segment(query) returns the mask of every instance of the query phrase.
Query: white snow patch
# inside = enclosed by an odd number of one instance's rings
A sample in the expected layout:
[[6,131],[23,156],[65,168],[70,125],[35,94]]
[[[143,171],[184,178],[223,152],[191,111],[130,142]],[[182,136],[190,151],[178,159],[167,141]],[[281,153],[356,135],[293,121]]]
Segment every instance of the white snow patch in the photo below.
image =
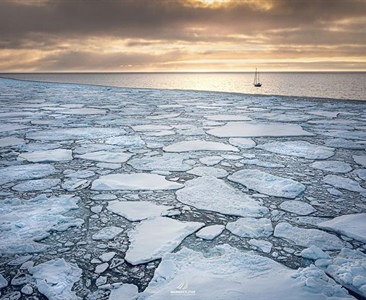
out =
[[296,244],[297,245],[305,247],[310,247],[313,245],[323,250],[339,250],[343,248],[343,242],[336,236],[320,230],[316,229],[307,229],[303,228],[295,227],[288,223],[279,223],[275,228],[273,236],[283,238]]
[[257,146],[257,148],[266,150],[270,152],[292,156],[301,157],[308,159],[326,159],[334,155],[334,149],[328,147],[312,144],[308,142],[304,141],[288,141],[286,142],[277,142],[269,143]]
[[248,169],[239,171],[238,171],[229,176],[228,175],[228,179],[234,182],[240,183],[248,188],[259,192],[264,194],[278,197],[291,198],[295,198],[305,190],[305,186],[302,184],[291,179],[284,178],[277,176],[272,175],[258,170],[252,170]]
[[207,240],[212,240],[221,234],[225,228],[225,226],[223,225],[210,225],[212,226],[207,226],[199,230],[196,234],[197,237]]
[[275,123],[271,124],[267,123],[258,123],[236,122],[230,122],[225,125],[221,127],[212,129],[207,131],[207,133],[218,137],[269,137],[292,136],[313,136],[313,134],[303,130],[301,126],[296,124],[281,124]]
[[226,229],[238,236],[243,237],[256,238],[265,237],[269,237],[273,233],[273,229],[272,225],[271,220],[264,218],[240,218],[234,222],[230,222],[226,225]]
[[141,173],[134,173],[130,174],[113,174],[102,176],[96,180],[92,184],[92,190],[163,190],[178,189],[183,187],[183,185],[175,182],[167,181],[164,176],[159,175],[155,174]]
[[134,230],[129,232],[130,246],[126,253],[125,260],[134,265],[145,263],[162,257],[163,255],[172,251],[181,243],[183,239],[205,225],[204,223],[194,222],[183,222],[164,217],[158,217],[151,219],[145,220],[136,226]]
[[262,206],[255,200],[246,195],[240,191],[225,183],[224,181],[211,176],[204,176],[186,182],[184,188],[176,192],[178,201],[188,205],[193,206],[199,209],[215,211],[223,214],[247,217],[259,217],[268,212],[268,209]]
[[21,153],[18,157],[18,159],[24,159],[30,162],[54,162],[65,161],[69,161],[73,159],[71,150],[63,149],[55,149],[53,150],[40,151]]
[[29,271],[33,276],[36,281],[36,285],[39,292],[43,294],[49,299],[71,299],[69,300],[81,299],[73,292],[71,290],[74,284],[81,279],[82,271],[76,264],[66,262],[64,259],[54,259],[38,265],[29,269]]
[[287,200],[289,201],[285,201],[280,204],[280,208],[283,210],[294,213],[298,215],[302,215],[303,216],[308,215],[316,211],[313,206],[305,202],[298,201],[294,200]]
[[330,220],[317,224],[319,228],[327,229],[341,234],[360,241],[366,244],[366,213],[360,213],[358,214],[352,214],[340,216]]
[[222,143],[216,142],[212,142],[201,140],[193,140],[191,141],[184,141],[175,143],[167,146],[163,148],[164,151],[169,152],[178,152],[199,151],[232,151],[236,152],[240,151],[236,147]]
[[108,203],[107,209],[112,212],[117,214],[131,221],[140,221],[152,217],[164,215],[171,209],[175,207],[170,206],[157,205],[153,203],[145,201],[113,201]]

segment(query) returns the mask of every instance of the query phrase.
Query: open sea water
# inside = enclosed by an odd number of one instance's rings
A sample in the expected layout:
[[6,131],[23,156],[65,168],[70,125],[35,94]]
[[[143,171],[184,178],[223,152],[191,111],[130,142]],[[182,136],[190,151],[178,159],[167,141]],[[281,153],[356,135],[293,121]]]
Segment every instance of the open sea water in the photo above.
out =
[[260,79],[263,85],[259,88],[253,86],[254,73],[42,73],[0,74],[0,77],[37,81],[68,83],[87,84],[118,87],[129,88],[166,89],[211,91],[251,94],[290,96],[318,98],[326,98],[350,100],[359,100],[366,101],[366,72],[342,72],[338,73],[332,72],[273,72],[269,73],[260,73]]

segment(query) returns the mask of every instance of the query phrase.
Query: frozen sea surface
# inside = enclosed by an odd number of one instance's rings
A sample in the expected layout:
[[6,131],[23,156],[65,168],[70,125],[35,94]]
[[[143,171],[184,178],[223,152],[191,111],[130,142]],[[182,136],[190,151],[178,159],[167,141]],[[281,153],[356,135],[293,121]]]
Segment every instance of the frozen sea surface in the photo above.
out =
[[174,299],[188,297],[198,299],[342,299],[366,296],[366,218],[366,133],[366,103],[360,102],[186,91],[173,91],[36,83],[0,79],[0,237],[0,297],[6,299]]

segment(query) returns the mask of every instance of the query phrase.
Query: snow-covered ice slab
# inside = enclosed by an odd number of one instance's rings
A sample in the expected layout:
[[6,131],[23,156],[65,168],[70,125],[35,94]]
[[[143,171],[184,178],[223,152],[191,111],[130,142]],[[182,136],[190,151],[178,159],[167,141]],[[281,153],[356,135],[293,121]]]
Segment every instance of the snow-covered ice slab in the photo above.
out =
[[70,109],[59,111],[57,112],[62,114],[81,115],[95,115],[106,114],[106,111],[102,109],[90,108],[78,108],[74,109]]
[[132,126],[133,130],[136,131],[140,132],[149,131],[168,131],[172,129],[172,127],[171,126],[163,125],[152,125],[146,124],[148,125],[140,125]]
[[229,141],[229,143],[240,148],[244,149],[248,149],[252,148],[256,146],[256,144],[252,139],[248,138],[230,138]]
[[25,140],[20,138],[14,137],[3,137],[5,138],[0,138],[0,147],[2,147],[15,146],[20,145],[25,143]]
[[220,168],[210,167],[197,167],[193,169],[188,171],[187,173],[199,176],[213,176],[219,178],[227,177],[228,173],[226,170]]
[[338,173],[347,173],[351,171],[352,171],[352,167],[348,163],[340,161],[317,161],[313,163],[310,166],[314,168],[329,172]]
[[184,188],[176,192],[177,198],[182,203],[193,206],[199,209],[215,211],[223,214],[247,217],[259,217],[268,212],[267,208],[260,205],[259,202],[251,198],[240,191],[225,183],[224,181],[211,176],[204,176],[186,182]]
[[125,135],[127,136],[119,136],[108,138],[105,141],[106,144],[110,144],[119,146],[127,148],[138,148],[143,147],[145,146],[145,142],[142,140],[140,136],[136,135],[130,135],[132,136]]
[[197,230],[204,226],[204,223],[196,222],[183,222],[164,217],[156,217],[156,218],[145,220],[138,224],[133,231],[129,232],[130,247],[126,253],[125,260],[134,265],[145,263],[162,257],[163,255],[172,251],[181,243],[183,239]]
[[251,239],[247,242],[251,245],[257,249],[265,253],[270,253],[272,249],[273,244],[269,242],[264,240],[255,239]]
[[59,179],[51,179],[45,178],[47,179],[40,179],[25,181],[18,184],[12,187],[12,189],[20,192],[37,191],[41,191],[53,188],[60,184],[61,180]]
[[199,151],[230,151],[239,152],[238,148],[234,147],[234,146],[222,143],[217,142],[213,142],[201,140],[194,140],[190,141],[184,141],[175,143],[167,146],[163,148],[164,151],[169,152],[178,152]]
[[233,234],[237,235],[241,237],[258,238],[263,237],[268,237],[273,234],[273,229],[272,224],[270,219],[264,218],[240,218],[234,222],[230,222],[226,225],[226,229],[233,233]]
[[81,279],[82,271],[76,264],[66,262],[63,258],[61,260],[60,258],[45,262],[29,269],[29,271],[33,276],[36,281],[36,285],[38,289],[38,291],[44,295],[49,299],[68,299],[73,300],[80,299],[72,290],[74,284]]
[[279,207],[283,210],[294,213],[298,215],[302,215],[303,216],[308,215],[316,211],[313,206],[305,202],[298,201],[294,200],[289,200],[281,203]]
[[207,226],[199,230],[196,234],[197,237],[207,240],[212,240],[221,234],[225,228],[225,226],[223,225],[210,225],[212,226]]
[[366,189],[362,188],[358,182],[351,179],[336,175],[326,175],[323,179],[324,182],[338,188],[344,189],[355,192],[366,192]]
[[197,252],[188,248],[184,248],[178,252],[166,254],[156,270],[153,278],[144,292],[139,296],[141,300],[147,299],[152,300],[183,298],[210,299],[228,299],[232,300],[255,299],[305,300],[314,299],[320,300],[353,299],[342,286],[338,285],[321,270],[313,266],[304,269],[292,270],[266,257],[240,251],[228,245],[217,246],[206,253]]
[[207,133],[218,137],[275,137],[298,136],[313,136],[313,134],[303,130],[301,126],[296,124],[281,124],[275,123],[271,124],[267,123],[258,123],[236,122],[230,122],[225,125],[221,127],[215,128],[207,131]]
[[131,221],[140,221],[152,217],[160,216],[166,214],[169,210],[175,208],[171,206],[158,205],[150,202],[144,201],[116,201],[112,201],[108,203],[107,209],[112,212],[117,214]]
[[95,234],[91,237],[95,240],[105,240],[105,241],[114,239],[116,236],[123,232],[123,228],[122,228],[115,226],[109,226],[101,229]]
[[326,229],[337,232],[341,234],[360,241],[366,244],[366,213],[362,213],[358,214],[353,214],[340,216],[328,221],[323,222],[316,225],[320,228]]
[[161,156],[156,156],[140,158],[132,159],[127,163],[134,168],[140,170],[148,170],[153,171],[151,170],[174,171],[186,171],[192,168],[192,166],[183,162],[184,159],[188,159],[186,155],[171,153],[165,153]]
[[31,164],[27,165],[19,165],[11,166],[3,168],[0,168],[0,184],[3,184],[15,181],[22,180],[27,180],[40,178],[48,176],[57,173],[56,169],[51,165],[47,164]]
[[53,197],[47,198],[44,194],[32,199],[24,200],[14,199],[0,202],[0,231],[2,231],[2,241],[0,244],[0,253],[6,253],[10,254],[19,253],[28,253],[41,252],[47,250],[47,245],[35,242],[48,237],[50,230],[63,231],[72,226],[82,226],[83,220],[71,217],[62,216],[71,210],[78,209],[77,203],[79,199],[66,196],[62,197]]
[[127,161],[127,160],[131,158],[132,154],[121,151],[121,152],[100,151],[96,151],[96,152],[87,153],[85,154],[76,156],[76,157],[89,160],[102,162],[113,163],[123,163]]
[[108,300],[134,300],[138,299],[138,295],[139,295],[137,286],[132,284],[126,284],[126,283],[112,289],[110,294]]
[[299,195],[305,190],[305,186],[298,182],[291,179],[284,178],[266,173],[258,170],[246,169],[248,170],[244,170],[238,171],[229,176],[228,175],[228,179],[234,182],[240,183],[248,188],[259,192],[264,194],[278,197],[291,198],[295,198]]
[[224,158],[221,156],[213,155],[215,156],[206,156],[199,159],[200,162],[208,166],[212,166],[217,164],[221,162]]
[[277,142],[269,143],[257,146],[257,148],[263,149],[270,152],[292,156],[300,157],[308,159],[326,159],[334,155],[334,149],[328,147],[312,144],[308,142],[304,141],[288,141],[286,142]]
[[252,119],[246,116],[242,115],[231,115],[225,114],[227,115],[213,115],[207,116],[205,117],[209,120],[220,121],[251,121]]
[[11,124],[0,124],[0,132],[16,131],[19,130],[28,128],[28,126],[19,125]]
[[323,250],[338,250],[342,249],[344,245],[342,241],[336,236],[328,233],[317,229],[308,229],[296,227],[288,223],[280,223],[275,227],[274,234],[275,237],[283,238],[292,242],[297,245],[305,247],[309,247],[314,245]]
[[358,250],[354,250],[346,248],[343,248],[339,255],[333,259],[333,261],[327,267],[325,270],[327,274],[328,274],[338,282],[349,289],[366,298],[366,255]]
[[92,190],[165,190],[178,189],[183,187],[183,185],[178,183],[173,182],[166,180],[164,176],[159,175],[155,174],[143,173],[133,173],[131,174],[113,174],[102,176],[96,180],[92,184]]
[[366,155],[353,155],[353,158],[355,162],[363,166],[364,167],[366,167]]
[[107,138],[107,137],[118,136],[122,135],[126,133],[124,129],[110,128],[86,127],[82,127],[78,128],[67,128],[48,130],[29,132],[25,135],[27,139],[38,140],[52,141],[65,140],[92,139]]
[[53,149],[55,150],[38,151],[22,153],[18,156],[18,159],[22,159],[26,160],[30,162],[54,162],[65,161],[69,161],[73,159],[72,154],[72,150],[64,149]]

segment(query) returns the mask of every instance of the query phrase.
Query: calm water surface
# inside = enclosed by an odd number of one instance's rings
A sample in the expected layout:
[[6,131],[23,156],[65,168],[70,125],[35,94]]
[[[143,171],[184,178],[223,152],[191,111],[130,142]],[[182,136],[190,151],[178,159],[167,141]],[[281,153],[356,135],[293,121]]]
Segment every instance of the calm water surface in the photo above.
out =
[[29,80],[53,82],[87,84],[133,88],[176,89],[228,92],[251,94],[278,95],[290,96],[311,97],[357,100],[362,100],[366,101],[366,72],[352,73],[308,73],[292,72],[290,73],[262,73],[261,76],[262,87],[258,88],[253,86],[254,73],[64,73],[20,74],[0,74],[1,77]]

